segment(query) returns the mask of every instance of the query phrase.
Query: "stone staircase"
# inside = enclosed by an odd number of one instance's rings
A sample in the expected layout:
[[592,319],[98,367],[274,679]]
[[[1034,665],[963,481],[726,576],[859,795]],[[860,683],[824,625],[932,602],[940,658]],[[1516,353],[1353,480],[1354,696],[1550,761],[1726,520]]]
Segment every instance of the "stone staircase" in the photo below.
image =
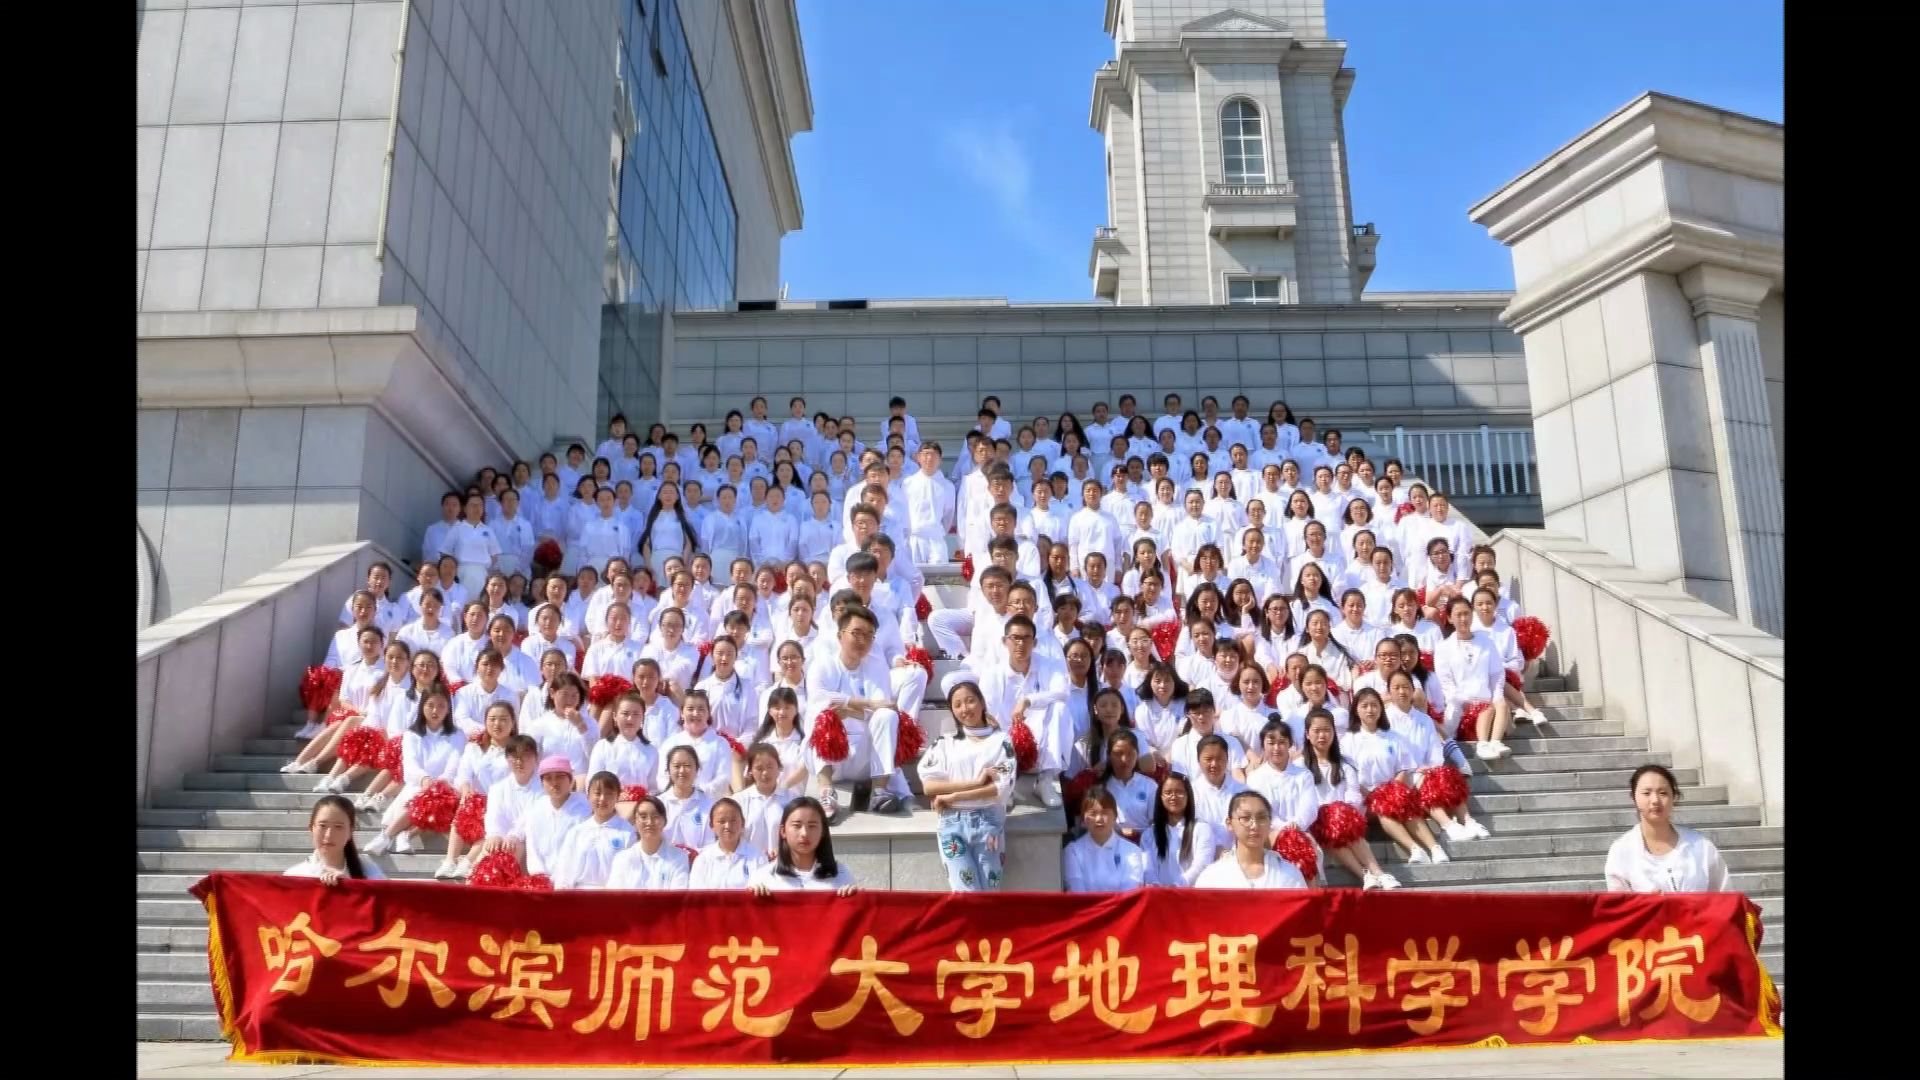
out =
[[[188,775],[179,789],[159,792],[137,819],[137,1038],[142,1039],[219,1039],[208,972],[206,915],[186,889],[213,869],[281,872],[310,849],[304,827],[315,777],[281,775],[277,768],[296,752],[299,714],[290,714],[243,745],[241,753],[215,756],[208,771]],[[1472,810],[1495,834],[1489,839],[1449,845],[1453,863],[1409,867],[1381,834],[1372,836],[1377,856],[1408,888],[1528,891],[1583,891],[1599,888],[1605,849],[1635,821],[1626,783],[1632,768],[1650,762],[1671,765],[1668,756],[1649,752],[1646,737],[1626,735],[1623,722],[1607,719],[1560,676],[1538,676],[1529,690],[1549,722],[1508,738],[1514,756],[1495,763],[1473,760]],[[1733,885],[1760,903],[1765,931],[1761,956],[1778,985],[1784,987],[1784,829],[1763,825],[1760,807],[1730,804],[1725,787],[1702,785],[1699,770],[1681,769],[1680,822],[1701,830],[1719,846],[1733,873]],[[945,875],[933,842],[935,815],[920,806],[908,817],[853,816],[835,830],[836,848],[863,882],[877,888],[945,891]],[[1021,805],[1009,820],[1008,888],[1059,889],[1058,854],[1064,822],[1061,811]],[[443,853],[444,840],[430,839],[426,852],[376,860],[390,877],[428,879]],[[937,608],[959,599],[957,566],[927,566],[929,597]],[[931,737],[951,729],[951,714],[931,699],[920,719]],[[1329,884],[1358,885],[1336,867]],[[939,660],[937,676],[954,666]]]

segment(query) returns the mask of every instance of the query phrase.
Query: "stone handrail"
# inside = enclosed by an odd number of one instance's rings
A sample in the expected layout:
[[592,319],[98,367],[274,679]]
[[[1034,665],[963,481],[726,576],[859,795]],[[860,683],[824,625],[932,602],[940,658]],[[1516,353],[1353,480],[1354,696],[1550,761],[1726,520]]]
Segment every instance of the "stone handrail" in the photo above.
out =
[[1209,183],[1207,194],[1211,197],[1282,197],[1291,196],[1295,193],[1293,182],[1289,180],[1269,183]]
[[188,773],[207,768],[214,754],[238,752],[245,739],[259,737],[265,718],[289,718],[298,706],[297,691],[304,668],[321,660],[344,599],[365,581],[367,567],[379,558],[399,567],[399,561],[370,542],[315,546],[240,585],[141,631],[137,636],[136,804],[146,807],[150,793],[177,787]]
[[1651,572],[1637,569],[1579,539],[1537,529],[1506,529],[1492,537],[1503,577],[1513,582],[1513,598],[1553,630],[1547,658],[1554,669],[1571,677],[1608,719],[1623,721],[1628,735],[1646,734],[1652,751],[1670,753],[1675,769],[1700,769],[1703,784],[1727,787],[1730,803],[1761,806],[1765,825],[1784,825],[1784,641],[1687,594]]

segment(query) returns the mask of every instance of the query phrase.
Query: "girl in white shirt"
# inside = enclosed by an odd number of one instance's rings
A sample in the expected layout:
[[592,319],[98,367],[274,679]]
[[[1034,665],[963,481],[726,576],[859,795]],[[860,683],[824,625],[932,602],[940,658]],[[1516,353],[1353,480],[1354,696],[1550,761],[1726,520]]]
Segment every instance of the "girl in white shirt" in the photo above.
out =
[[1254,642],[1254,661],[1266,670],[1271,684],[1286,676],[1286,658],[1298,651],[1299,635],[1289,599],[1284,593],[1267,596],[1262,602]]
[[[675,747],[688,746],[695,750],[700,760],[696,784],[700,790],[715,798],[729,794],[733,789],[732,781],[735,767],[735,754],[729,741],[711,729],[711,708],[706,692],[696,690],[686,693],[681,706],[680,730],[669,736],[660,746],[660,754],[670,757]],[[662,769],[656,776],[657,786],[663,789],[669,785],[666,770]]]
[[[733,798],[722,798],[715,803],[712,813],[714,841],[700,849],[692,864],[689,888],[696,890],[737,890],[746,886],[753,873],[769,861],[760,846],[748,838],[743,808]],[[774,816],[775,830],[779,819]]]
[[1228,743],[1229,736],[1218,733],[1201,738],[1196,745],[1195,757],[1198,769],[1187,777],[1191,782],[1197,820],[1214,830],[1217,846],[1223,848],[1232,843],[1232,837],[1227,828],[1226,817],[1229,802],[1236,793],[1247,790],[1241,766],[1247,758],[1243,749],[1237,752]]
[[[518,733],[513,708],[509,703],[496,702],[486,710],[482,742],[469,742],[463,750],[451,782],[460,796],[460,810],[467,809],[469,802],[477,797],[483,807],[486,795],[493,785],[510,774],[506,745],[508,740]],[[448,831],[448,849],[443,862],[434,875],[436,879],[451,880],[459,876],[462,859],[470,844],[460,836],[457,828]]]
[[[558,604],[546,602],[536,607],[529,618],[534,628],[518,646],[521,651],[539,663],[548,650],[559,650],[568,669],[574,668],[580,649],[577,640],[566,633],[563,612]],[[561,581],[556,577],[549,581]]]
[[[1451,601],[1447,615],[1454,631],[1434,649],[1434,663],[1445,698],[1444,714],[1449,731],[1463,742],[1476,740],[1475,755],[1483,760],[1494,760],[1512,753],[1502,740],[1512,724],[1511,708],[1503,691],[1507,686],[1498,655],[1490,639],[1472,630],[1473,610],[1466,598],[1456,597]],[[1470,732],[1464,731],[1465,710],[1481,703],[1485,703]]]
[[758,724],[761,714],[756,713],[757,691],[735,667],[738,647],[732,637],[723,634],[713,640],[709,657],[713,666],[713,672],[697,683],[695,689],[705,693],[712,707],[713,723],[717,731],[741,741],[747,741]]
[[1415,703],[1414,674],[1402,668],[1387,679],[1387,724],[1406,742],[1419,766],[1408,781],[1416,788],[1422,808],[1452,842],[1465,842],[1489,836],[1490,832],[1472,816],[1467,806],[1471,791],[1463,757],[1457,768],[1433,718]]
[[1409,584],[1421,594],[1424,613],[1436,622],[1444,621],[1451,599],[1465,596],[1468,591],[1463,565],[1456,562],[1445,538],[1435,536],[1426,541],[1424,548],[1425,557],[1416,563],[1410,562],[1408,570]]
[[1352,767],[1341,754],[1332,713],[1317,707],[1308,715],[1306,741],[1301,763],[1312,776],[1320,808],[1310,833],[1331,857],[1363,882],[1363,890],[1399,888],[1400,882],[1382,869],[1367,842],[1364,803]]
[[608,887],[614,863],[622,852],[637,843],[636,829],[616,813],[621,784],[612,773],[595,773],[588,784],[589,818],[572,826],[563,840],[552,877],[555,889],[599,889]]
[[1159,784],[1150,823],[1140,839],[1147,863],[1144,883],[1172,887],[1189,887],[1216,857],[1218,836],[1215,831],[1199,818],[1191,782],[1184,774],[1172,773]]
[[690,887],[691,878],[688,854],[669,837],[669,812],[661,798],[651,795],[639,800],[634,811],[634,824],[637,836],[636,842],[615,856],[608,876],[606,888],[613,890],[681,891]]
[[667,559],[676,556],[689,557],[695,548],[697,531],[682,503],[682,494],[678,483],[663,483],[657,494],[657,500],[643,525],[639,541],[640,554],[658,578],[663,578]]
[[[384,632],[376,626],[367,625],[354,632],[359,655],[341,666],[341,682],[333,703],[325,715],[325,726],[312,736],[296,757],[280,769],[281,773],[300,774],[316,772],[321,764],[334,756],[342,738],[361,723],[373,690],[386,678],[391,663],[383,659]],[[336,778],[330,773],[315,785],[314,790],[323,792],[344,790],[344,783],[335,788]]]
[[1387,721],[1384,701],[1378,691],[1367,687],[1357,693],[1343,751],[1353,769],[1369,811],[1385,833],[1404,851],[1409,865],[1452,861],[1425,823],[1425,812],[1412,783],[1421,765],[1407,741],[1391,729]]
[[744,791],[751,782],[746,774],[751,768],[755,747],[766,746],[773,750],[777,758],[776,787],[786,799],[804,794],[806,782],[806,734],[800,724],[798,694],[793,687],[781,685],[768,688],[761,697],[763,720],[748,745],[749,756],[744,769],[736,767],[733,785],[735,791]]
[[1116,830],[1127,839],[1139,844],[1144,831],[1152,824],[1154,807],[1159,796],[1159,787],[1151,776],[1139,770],[1140,748],[1137,733],[1129,727],[1121,727],[1112,731],[1107,738],[1099,784],[1113,795],[1117,809]]
[[1130,891],[1147,883],[1149,859],[1145,851],[1116,832],[1117,804],[1111,791],[1102,786],[1088,790],[1080,809],[1080,819],[1088,831],[1067,845],[1062,854],[1063,877],[1067,893],[1081,893]]
[[[1197,619],[1202,619],[1213,626],[1216,640],[1231,640],[1235,628],[1226,619],[1224,594],[1221,586],[1195,575],[1191,580],[1194,585],[1185,604],[1183,623],[1190,624]],[[1175,658],[1192,655],[1196,650],[1191,632],[1184,624],[1174,651]],[[1200,561],[1204,564],[1210,560],[1204,549]]]
[[401,627],[395,637],[415,651],[425,650],[439,653],[452,640],[455,630],[440,619],[445,600],[437,588],[423,590],[420,598],[421,612],[419,617]]
[[1332,699],[1333,685],[1325,670],[1318,665],[1307,662],[1294,686],[1299,692],[1299,704],[1285,712],[1285,719],[1295,736],[1296,745],[1305,746],[1307,739],[1306,722],[1309,714],[1316,709],[1325,709],[1343,728],[1348,722],[1348,711]]
[[[1106,764],[1105,755],[1113,735],[1121,730],[1136,734],[1126,706],[1125,699],[1117,688],[1101,687],[1095,694],[1090,712],[1089,727],[1081,742],[1087,767],[1100,772]],[[1145,763],[1138,762],[1138,741],[1136,737],[1136,768],[1152,771],[1160,767],[1161,760],[1149,746]],[[1128,808],[1123,802],[1121,809],[1122,819],[1120,826],[1124,834],[1128,829],[1139,829],[1141,825],[1129,819]]]
[[451,704],[442,685],[436,684],[424,691],[415,721],[403,737],[402,766],[404,785],[382,817],[383,831],[365,848],[368,856],[377,857],[392,850],[404,853],[412,850],[412,826],[407,811],[409,802],[429,781],[442,780],[452,783],[468,738],[451,723]]
[[1014,789],[1015,757],[1011,740],[986,711],[984,698],[977,684],[967,679],[948,688],[948,701],[956,722],[956,731],[931,743],[920,759],[918,769],[924,791],[938,817],[937,844],[953,892],[998,891],[1001,885],[1006,845],[1005,810]]
[[382,880],[384,875],[377,866],[362,858],[353,839],[355,810],[351,802],[338,794],[329,794],[318,800],[310,813],[308,828],[314,847],[308,857],[284,872],[284,876],[316,879],[328,886],[338,885],[342,880]]
[[[330,753],[337,756],[328,774],[321,778],[314,788],[315,792],[342,793],[357,780],[375,769],[379,750],[384,748],[385,720],[391,697],[401,695],[410,684],[411,652],[405,643],[393,640],[384,650],[384,663],[376,670],[363,663],[355,666],[354,695],[370,671],[378,670],[378,676],[359,704],[359,711],[346,717],[313,742],[322,746],[309,761],[315,765]],[[364,726],[370,735],[356,736],[350,743],[346,736]],[[375,748],[371,754],[364,751],[370,746]],[[343,677],[343,694],[348,681]],[[288,768],[281,771],[306,771]]]
[[1305,889],[1307,885],[1299,870],[1267,846],[1273,815],[1267,799],[1257,792],[1245,789],[1232,797],[1228,809],[1228,825],[1235,842],[1228,852],[1204,870],[1193,883],[1196,888],[1219,889]]
[[1271,720],[1260,730],[1259,741],[1262,751],[1262,763],[1248,774],[1248,788],[1266,797],[1272,814],[1272,843],[1276,851],[1280,850],[1282,834],[1290,832],[1298,836],[1287,845],[1291,850],[1312,852],[1311,862],[1304,858],[1294,864],[1308,882],[1320,877],[1320,848],[1309,832],[1318,816],[1319,804],[1312,775],[1298,761],[1298,751],[1292,740],[1290,729],[1281,720]]
[[1309,616],[1313,611],[1324,611],[1330,623],[1341,616],[1327,575],[1318,563],[1309,560],[1300,563],[1290,607],[1294,625],[1305,632]]
[[1728,869],[1716,846],[1697,831],[1674,824],[1671,811],[1679,796],[1677,784],[1670,770],[1650,763],[1635,770],[1629,782],[1639,822],[1613,843],[1608,851],[1604,870],[1608,891],[1648,893],[1732,891]]
[[656,795],[667,816],[665,824],[667,842],[697,850],[712,840],[710,817],[713,797],[694,785],[699,769],[699,757],[694,747],[683,743],[664,752],[668,787]]
[[[1171,666],[1156,661],[1138,688],[1139,702],[1133,717],[1133,728],[1145,736],[1153,751],[1168,757],[1183,732],[1186,717],[1188,688]],[[1146,632],[1136,629],[1136,638]]]
[[1415,590],[1410,588],[1401,588],[1394,592],[1391,600],[1393,617],[1385,630],[1392,635],[1410,634],[1418,640],[1420,651],[1432,653],[1448,631],[1438,624],[1427,618]]
[[1480,586],[1473,594],[1472,601],[1474,612],[1473,629],[1477,635],[1485,635],[1499,656],[1503,670],[1504,683],[1502,689],[1506,701],[1516,716],[1537,724],[1545,720],[1528,703],[1522,689],[1526,664],[1513,627],[1497,614],[1500,597],[1495,589]]
[[1210,736],[1219,735],[1227,745],[1229,767],[1233,769],[1237,778],[1245,779],[1239,765],[1246,760],[1246,750],[1239,740],[1218,730],[1218,718],[1211,691],[1202,688],[1190,691],[1187,696],[1184,723],[1168,754],[1172,771],[1192,776],[1202,772],[1199,756],[1200,743]]
[[601,736],[589,752],[588,772],[612,772],[622,784],[621,800],[623,815],[631,817],[633,805],[658,783],[659,756],[643,730],[645,704],[639,693],[629,692],[617,697],[601,727]]
[[721,804],[731,801],[740,812],[749,847],[762,858],[771,858],[777,846],[778,821],[787,804],[800,793],[778,787],[783,772],[779,753],[773,746],[756,742],[746,751],[744,771],[736,769],[744,783],[737,786],[734,795],[715,801],[716,814]]
[[752,872],[747,886],[756,896],[767,897],[775,891],[833,891],[840,896],[851,896],[859,890],[850,869],[834,857],[826,813],[818,800],[803,796],[790,803],[781,818],[780,837],[775,859]]

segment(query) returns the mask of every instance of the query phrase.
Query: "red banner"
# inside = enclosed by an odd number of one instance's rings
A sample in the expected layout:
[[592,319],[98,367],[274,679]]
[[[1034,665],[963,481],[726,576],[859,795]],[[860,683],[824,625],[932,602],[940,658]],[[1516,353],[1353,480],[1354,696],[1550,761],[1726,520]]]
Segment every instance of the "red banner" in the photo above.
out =
[[238,1060],[489,1065],[966,1064],[1173,1058],[1384,1048],[1780,1035],[1777,994],[1758,961],[1759,910],[1741,895],[1533,894],[1327,891],[1250,893],[1152,889],[1117,895],[861,893],[845,899],[825,893],[532,893],[413,882],[347,883],[331,889],[309,879],[216,872],[193,888],[209,909],[211,969],[220,1015]]

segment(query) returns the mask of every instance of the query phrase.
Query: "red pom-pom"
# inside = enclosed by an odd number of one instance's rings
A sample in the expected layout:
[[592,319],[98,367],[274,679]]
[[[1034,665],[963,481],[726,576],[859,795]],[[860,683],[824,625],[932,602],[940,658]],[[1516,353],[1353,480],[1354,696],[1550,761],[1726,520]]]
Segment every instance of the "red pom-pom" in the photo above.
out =
[[516,630],[512,638],[512,645],[516,648],[523,644],[528,636],[528,632],[524,629]]
[[1376,666],[1375,661],[1370,659],[1359,662],[1353,666],[1353,674],[1356,678],[1374,671]]
[[1489,706],[1491,702],[1477,701],[1468,703],[1463,708],[1460,721],[1454,737],[1456,742],[1478,742],[1477,721],[1480,716]]
[[1151,637],[1157,653],[1163,662],[1171,662],[1178,642],[1181,628],[1178,622],[1171,621],[1154,626],[1150,630]]
[[1305,880],[1310,883],[1317,878],[1319,869],[1317,852],[1310,838],[1296,827],[1289,826],[1280,830],[1273,843],[1272,850],[1297,868]]
[[929,651],[922,647],[916,645],[905,648],[905,656],[909,661],[922,667],[931,681],[934,674],[934,661]]
[[353,715],[358,715],[352,707],[342,702],[327,713],[324,718],[324,725],[331,726],[338,723]]
[[1444,714],[1442,710],[1430,702],[1426,706],[1427,713],[1436,725],[1444,727]]
[[337,755],[342,762],[352,766],[378,767],[378,761],[387,744],[387,740],[382,730],[364,724],[355,728],[342,737],[337,749]]
[[845,730],[839,714],[831,709],[826,709],[815,717],[809,737],[809,744],[814,753],[823,760],[835,764],[845,761],[851,753]]
[[318,713],[327,711],[337,695],[342,677],[342,669],[310,665],[306,670],[300,685],[299,695],[303,705],[309,711]]
[[474,863],[467,880],[469,885],[496,888],[519,888],[524,880],[524,873],[512,852],[503,848],[483,856]]
[[1020,773],[1029,773],[1035,769],[1038,759],[1038,748],[1033,732],[1023,721],[1012,725],[1010,734],[1015,753],[1017,770]]
[[1419,654],[1419,659],[1422,670],[1431,673],[1434,669],[1434,659],[1433,654],[1429,651],[1421,651]]
[[464,681],[455,681],[448,684],[448,694],[450,698],[458,694],[460,690],[468,683]]
[[519,887],[527,891],[533,891],[550,892],[554,891],[554,885],[550,876],[544,873],[528,875],[521,882]]
[[917,758],[923,751],[926,741],[924,732],[913,716],[906,713],[900,713],[895,755],[895,767],[903,767]]
[[643,784],[630,784],[623,787],[619,801],[628,802],[637,802],[649,796],[649,789]]
[[923,592],[916,600],[914,611],[917,619],[924,621],[929,618],[932,611],[932,604]]
[[1520,674],[1511,670],[1504,671],[1505,682],[1517,690],[1524,691],[1525,688],[1522,677]]
[[1322,805],[1310,830],[1313,836],[1323,847],[1333,850],[1344,848],[1364,839],[1367,827],[1366,816],[1344,801],[1336,800]]
[[1408,515],[1414,512],[1414,506],[1409,502],[1399,504],[1396,508],[1394,521],[1397,524]]
[[626,678],[616,674],[604,674],[593,678],[588,689],[588,697],[590,704],[596,708],[602,708],[610,704],[618,697],[633,690],[633,684]]
[[1267,704],[1271,707],[1276,706],[1279,695],[1290,687],[1290,679],[1283,675],[1271,685],[1266,698]]
[[1155,782],[1156,786],[1163,784],[1171,772],[1170,762],[1162,758],[1149,774]]
[[534,550],[532,558],[532,562],[551,568],[558,568],[564,559],[563,552],[559,543],[553,538],[541,540]]
[[586,650],[585,646],[574,650],[573,668],[576,674],[582,673]]
[[376,767],[389,773],[392,781],[404,783],[403,754],[403,736],[397,734],[387,739],[376,763]]
[[974,562],[971,554],[964,554],[960,568],[961,575],[966,582],[971,583],[975,574]]
[[715,729],[715,733],[728,744],[733,754],[738,757],[746,758],[746,748],[738,740],[728,733]]
[[1536,660],[1542,655],[1550,639],[1550,629],[1538,618],[1531,616],[1524,616],[1514,621],[1513,628],[1519,648],[1524,659],[1529,662]]
[[486,793],[474,792],[462,799],[453,819],[453,828],[455,835],[468,844],[476,844],[485,838],[485,816],[487,805]]
[[788,589],[788,581],[785,570],[781,568],[776,568],[773,572],[774,577],[773,590],[776,595],[785,593]]
[[1396,778],[1376,788],[1365,797],[1369,811],[1377,817],[1399,821],[1411,821],[1423,816],[1419,798],[1413,790]]
[[1425,607],[1427,603],[1427,590],[1424,585],[1415,590],[1416,601],[1420,606]]
[[1436,809],[1451,810],[1466,803],[1470,794],[1469,784],[1458,770],[1448,765],[1441,765],[1427,770],[1417,793],[1422,811],[1430,811]]
[[690,864],[697,860],[699,853],[698,849],[682,844],[675,844],[674,846],[687,855]]
[[437,779],[428,782],[409,802],[407,811],[411,825],[415,828],[426,831],[444,833],[450,828],[458,806],[459,794],[447,781]]
[[1067,808],[1077,813],[1088,792],[1092,790],[1099,778],[1097,772],[1092,769],[1084,769],[1067,782],[1063,789],[1063,800]]
[[489,741],[489,735],[484,727],[473,732],[469,737],[470,744],[480,746],[484,749]]
[[696,651],[700,660],[704,661],[710,657],[713,647],[713,642],[709,640],[698,643]]

